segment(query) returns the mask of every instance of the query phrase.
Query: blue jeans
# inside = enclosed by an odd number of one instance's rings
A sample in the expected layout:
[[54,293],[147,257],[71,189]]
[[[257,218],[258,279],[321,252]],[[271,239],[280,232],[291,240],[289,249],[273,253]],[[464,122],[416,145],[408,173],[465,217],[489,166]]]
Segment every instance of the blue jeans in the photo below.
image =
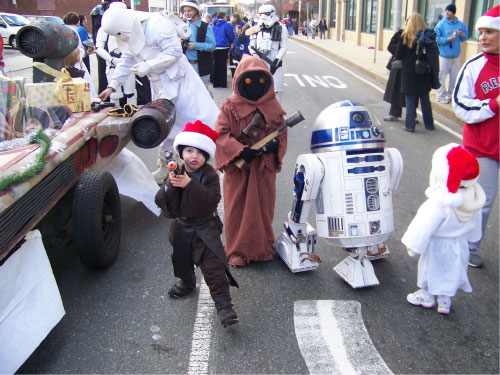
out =
[[431,104],[429,96],[429,91],[420,95],[406,94],[406,114],[405,125],[406,129],[411,130],[415,129],[416,110],[418,103],[418,99],[420,99],[421,110],[422,110],[424,124],[426,129],[433,129],[434,127],[433,117]]
[[289,36],[293,36],[294,32],[293,27],[288,27],[288,32]]
[[486,229],[489,216],[492,207],[495,201],[498,189],[499,162],[493,159],[487,158],[477,158],[480,166],[480,172],[478,180],[479,185],[483,188],[486,196],[486,202],[482,209],[482,236],[480,240],[473,243],[469,243],[469,247],[470,253],[477,253]]

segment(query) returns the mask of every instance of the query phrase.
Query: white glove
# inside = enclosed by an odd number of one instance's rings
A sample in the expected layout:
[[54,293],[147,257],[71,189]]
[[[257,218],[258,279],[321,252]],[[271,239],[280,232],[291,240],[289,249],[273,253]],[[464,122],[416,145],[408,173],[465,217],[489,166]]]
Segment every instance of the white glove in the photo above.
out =
[[146,76],[151,70],[151,66],[147,63],[149,62],[142,62],[134,65],[130,70],[136,74],[137,76],[142,77]]
[[413,256],[419,255],[417,253],[409,249],[407,249],[408,255],[411,257],[415,257]]

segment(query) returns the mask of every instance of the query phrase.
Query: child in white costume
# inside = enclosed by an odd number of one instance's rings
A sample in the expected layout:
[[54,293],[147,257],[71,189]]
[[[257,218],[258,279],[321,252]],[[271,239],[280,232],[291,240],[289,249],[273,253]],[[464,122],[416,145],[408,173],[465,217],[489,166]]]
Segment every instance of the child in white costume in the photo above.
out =
[[438,313],[450,314],[451,300],[459,288],[467,292],[473,292],[467,276],[468,259],[469,255],[468,241],[478,241],[481,236],[481,209],[485,202],[485,193],[476,181],[479,174],[479,165],[474,156],[461,145],[451,143],[436,150],[433,156],[429,187],[425,193],[428,199],[422,204],[401,240],[408,250],[410,257],[419,254],[417,285],[421,289],[406,296],[409,303],[429,308],[435,306],[435,296],[438,296]]

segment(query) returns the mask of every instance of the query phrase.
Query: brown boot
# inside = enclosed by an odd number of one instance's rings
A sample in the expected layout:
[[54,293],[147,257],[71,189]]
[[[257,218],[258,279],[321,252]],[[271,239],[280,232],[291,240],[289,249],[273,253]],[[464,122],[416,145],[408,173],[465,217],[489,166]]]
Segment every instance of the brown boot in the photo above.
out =
[[219,318],[224,328],[229,327],[227,326],[233,325],[239,322],[237,315],[233,307],[229,293],[226,294],[212,295]]
[[182,297],[190,293],[196,289],[196,285],[195,281],[193,282],[187,283],[180,279],[169,289],[168,293],[170,297],[175,298]]
[[239,322],[237,315],[234,309],[233,308],[230,308],[226,309],[222,309],[217,311],[220,321],[224,328],[229,327],[227,326],[233,325]]

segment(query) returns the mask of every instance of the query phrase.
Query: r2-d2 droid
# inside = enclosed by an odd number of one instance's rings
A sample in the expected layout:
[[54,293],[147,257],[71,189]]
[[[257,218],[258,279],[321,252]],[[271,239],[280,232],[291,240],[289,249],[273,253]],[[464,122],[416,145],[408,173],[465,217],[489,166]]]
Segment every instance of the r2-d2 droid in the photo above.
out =
[[[311,150],[314,154],[302,154],[297,157],[294,178],[294,201],[285,226],[285,232],[274,242],[274,247],[293,273],[316,269],[321,261],[315,253],[316,235],[326,239],[328,243],[341,247],[349,252],[349,256],[333,268],[348,284],[355,288],[379,285],[370,260],[389,255],[385,242],[394,229],[393,218],[392,193],[397,189],[403,170],[403,160],[398,150],[393,148],[385,148],[385,135],[378,121],[371,117],[366,107],[345,100],[331,105],[321,112],[313,126],[311,140]],[[310,206],[315,202],[316,209],[316,230],[307,222]]]

